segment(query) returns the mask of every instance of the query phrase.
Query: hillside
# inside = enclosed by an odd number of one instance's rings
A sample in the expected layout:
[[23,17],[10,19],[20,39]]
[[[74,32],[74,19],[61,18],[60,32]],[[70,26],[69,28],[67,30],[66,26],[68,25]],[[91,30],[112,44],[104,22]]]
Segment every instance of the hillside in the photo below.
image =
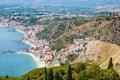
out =
[[[88,21],[87,18],[85,19],[82,17],[73,17],[71,18],[67,17],[69,18],[65,17],[62,18],[56,17],[55,18],[51,20],[52,19],[46,19],[41,21],[43,22],[39,21],[42,23],[47,26],[47,28],[43,30],[43,31],[36,34],[38,38],[42,39],[46,39],[47,40],[51,43],[51,48],[54,49],[52,50],[57,49],[58,52],[61,48],[64,48],[67,44],[72,43],[72,39],[76,37],[73,36],[65,37],[64,38],[61,36],[65,34],[63,33],[66,33],[73,29],[75,27],[79,25],[81,25],[87,22]],[[60,39],[57,38],[61,37],[60,38]],[[63,39],[61,39],[62,37]]]
[[[99,67],[99,66],[95,64],[81,63],[76,63],[78,64],[68,65],[62,66],[50,68],[41,68],[33,70],[26,74],[20,77],[17,78],[13,77],[15,78],[8,76],[0,77],[0,80],[45,80],[46,77],[47,79],[48,80],[85,80],[83,79],[88,80],[119,80],[120,78],[118,74],[119,73],[117,73],[112,69],[104,69],[104,70]],[[67,75],[71,75],[70,77]],[[51,78],[53,79],[48,79]],[[69,72],[70,70],[70,74]]]
[[[113,71],[115,70],[109,70],[105,69],[105,70],[100,69],[100,67],[95,64],[81,63],[76,63],[78,64],[73,64],[71,65],[72,75],[72,79],[70,80],[82,80],[86,78],[87,80],[91,79],[96,80],[100,79],[104,80],[108,79],[109,80],[110,78],[110,76],[112,80],[115,79],[113,80],[118,80],[118,77],[116,72]],[[64,66],[56,67],[52,68],[53,72],[53,80],[67,80],[66,77],[67,79],[68,66],[66,65]],[[37,69],[35,70],[34,70],[30,72],[29,73],[22,76],[23,79],[25,79],[29,77],[34,78],[36,77],[36,80],[38,79],[42,80],[44,78],[45,74],[44,75],[45,69]],[[56,73],[58,73],[59,77],[56,76]],[[49,69],[47,69],[47,70],[49,74]],[[108,76],[108,77],[105,75],[106,73]],[[111,75],[108,73],[112,73]],[[113,76],[114,74],[114,78]],[[100,76],[101,75],[103,76]],[[37,77],[38,76],[40,77]]]
[[38,38],[49,39],[47,40],[51,43],[52,49],[57,49],[58,51],[63,48],[67,46],[66,45],[70,44],[74,41],[72,40],[75,39],[80,38],[93,37],[98,40],[107,42],[114,43],[118,45],[120,45],[120,15],[116,14],[117,15],[113,14],[112,15],[104,16],[96,18],[91,20],[92,19],[88,20],[83,19],[81,20],[82,19],[77,20],[75,19],[71,21],[64,21],[63,23],[63,21],[55,25],[51,25],[53,26],[47,28],[41,32],[37,34]]
[[[66,62],[64,60],[64,59],[70,56],[72,56],[72,58],[73,63],[80,62],[91,62],[96,63],[101,66],[100,67],[105,69],[107,67],[109,58],[112,57],[113,59],[114,66],[116,70],[120,73],[119,67],[120,65],[120,60],[119,56],[120,52],[120,15],[116,14],[110,14],[112,15],[103,16],[92,19],[78,19],[80,20],[73,19],[70,21],[62,21],[58,23],[55,24],[57,25],[53,25],[47,28],[41,32],[36,35],[40,38],[47,39],[51,44],[52,49],[55,50],[55,48],[58,52],[58,57],[59,55],[63,55],[65,56],[61,56],[61,60],[63,59],[62,63]],[[83,39],[83,42],[85,38],[89,38],[91,37],[95,38],[95,41],[88,42],[86,46],[85,44],[85,48],[83,52],[79,50],[79,48],[80,46],[73,45],[73,40],[76,39]],[[68,62],[69,61],[70,58],[68,58]],[[77,55],[79,55],[78,58],[77,57]],[[72,55],[69,54],[73,53],[72,54]],[[76,57],[77,59],[75,60]],[[75,48],[76,46],[76,50]],[[78,50],[77,48],[78,46]],[[71,46],[72,45],[74,46]],[[71,51],[72,50],[74,51]]]
[[[82,62],[90,62],[95,63],[99,65],[101,65],[99,66],[103,69],[106,69],[108,65],[108,62],[111,56],[113,59],[114,68],[115,68],[119,67],[119,70],[118,68],[117,70],[120,74],[120,69],[119,71],[120,68],[119,66],[120,66],[120,46],[116,45],[117,44],[112,44],[99,41],[93,41],[89,42],[86,46],[86,49],[84,53],[80,54],[76,60],[74,61],[73,62],[73,63]],[[85,59],[85,61],[82,60]]]

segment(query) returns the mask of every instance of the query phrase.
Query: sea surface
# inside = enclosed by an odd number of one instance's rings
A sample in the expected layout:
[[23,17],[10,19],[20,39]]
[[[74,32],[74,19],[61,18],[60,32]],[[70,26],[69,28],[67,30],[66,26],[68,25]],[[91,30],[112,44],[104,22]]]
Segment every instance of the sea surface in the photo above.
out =
[[35,68],[36,68],[37,65],[29,55],[20,54],[16,54],[15,51],[20,51],[28,49],[29,47],[28,45],[22,42],[22,41],[24,38],[23,34],[19,33],[20,32],[15,31],[15,29],[7,27],[1,27],[0,25],[0,76],[3,76],[8,75],[18,77],[26,73]]

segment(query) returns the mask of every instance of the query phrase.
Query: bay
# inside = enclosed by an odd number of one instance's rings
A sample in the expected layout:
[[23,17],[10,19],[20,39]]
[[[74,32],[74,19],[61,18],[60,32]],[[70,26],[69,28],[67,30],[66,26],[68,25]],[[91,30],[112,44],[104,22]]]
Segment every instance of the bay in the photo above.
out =
[[23,34],[19,33],[20,32],[15,31],[15,29],[8,27],[0,27],[0,76],[4,76],[6,75],[18,77],[26,73],[35,68],[36,68],[37,65],[36,62],[34,62],[32,58],[28,55],[21,54],[17,54],[14,52],[12,53],[8,51],[20,51],[28,49],[29,47],[28,45],[22,42],[22,41],[24,38]]

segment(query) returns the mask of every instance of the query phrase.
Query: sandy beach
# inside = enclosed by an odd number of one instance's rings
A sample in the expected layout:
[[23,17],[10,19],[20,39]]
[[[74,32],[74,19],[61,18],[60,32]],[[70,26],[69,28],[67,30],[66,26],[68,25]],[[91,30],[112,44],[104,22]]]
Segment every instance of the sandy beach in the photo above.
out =
[[7,27],[9,27],[8,24],[1,24],[0,22],[0,26]]
[[36,46],[28,41],[27,40],[23,40],[24,43],[29,45],[30,47],[34,47],[35,49]]
[[33,54],[31,53],[26,52],[22,51],[20,51],[15,53],[23,55],[21,54],[28,55],[36,62],[37,66],[37,68],[44,67],[46,66],[45,61],[42,59],[41,59]]
[[[37,68],[44,67],[46,66],[45,61],[46,60],[41,59],[33,54],[34,53],[30,53],[22,51],[19,51],[15,53],[19,54],[23,55],[21,54],[28,55],[36,62],[37,66]],[[20,30],[13,27],[10,28],[13,28],[18,32],[22,33],[24,35],[24,39],[21,41],[24,42],[26,44],[27,44],[31,47],[37,47],[35,45],[26,40],[25,39],[25,32]],[[5,25],[7,26],[3,25],[0,25],[2,27],[11,27],[9,26]]]
[[[23,51],[19,52],[19,54],[23,54],[28,55],[36,62],[37,66],[37,68],[44,67],[46,66],[45,61],[42,59],[41,59],[33,54],[34,53],[22,52]],[[25,40],[21,40],[26,44],[27,44],[31,47],[34,47],[35,49],[36,46],[28,41],[24,39]],[[23,34],[25,38],[25,33],[22,31],[17,29],[15,30]]]
[[15,29],[16,31],[22,33],[25,37],[25,32],[18,29]]
[[[34,47],[35,49],[36,46],[28,41],[24,39],[22,40],[26,45],[27,43],[30,47]],[[25,39],[25,32],[18,29],[16,29],[16,31],[22,33],[24,36]]]
[[[46,66],[45,61],[46,60],[41,59],[33,54],[34,53],[23,52],[19,52],[19,54],[23,54],[28,55],[36,62],[37,66],[37,68],[44,67]],[[25,40],[21,40],[26,44],[27,44],[31,47],[34,47],[35,49],[36,46],[28,41],[24,39]],[[23,34],[25,39],[25,32],[18,29],[15,30]]]

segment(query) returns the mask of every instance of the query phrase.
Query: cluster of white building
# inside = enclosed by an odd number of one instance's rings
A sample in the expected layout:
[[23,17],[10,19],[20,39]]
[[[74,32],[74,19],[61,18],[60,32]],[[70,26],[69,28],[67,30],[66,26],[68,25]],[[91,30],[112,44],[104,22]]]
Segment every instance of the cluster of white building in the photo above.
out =
[[29,50],[26,50],[31,53],[32,53],[37,57],[41,58],[41,59],[46,61],[44,62],[50,62],[48,63],[52,62],[53,58],[51,49],[49,43],[45,40],[38,39],[36,36],[37,33],[45,29],[45,26],[44,25],[40,25],[30,26],[25,27],[24,24],[20,23],[21,22],[10,21],[7,19],[3,19],[0,23],[2,25],[6,25],[11,27],[17,30],[18,31],[23,33],[25,37],[25,39],[23,40],[25,43],[30,45],[31,46]]
[[86,49],[86,45],[91,41],[96,40],[93,38],[87,38],[83,39],[73,39],[73,44],[70,45],[64,49],[63,49],[58,52],[58,56],[57,56],[60,62],[64,62],[63,63],[67,60],[68,60],[66,57],[71,54],[79,54],[84,53],[85,49]]

